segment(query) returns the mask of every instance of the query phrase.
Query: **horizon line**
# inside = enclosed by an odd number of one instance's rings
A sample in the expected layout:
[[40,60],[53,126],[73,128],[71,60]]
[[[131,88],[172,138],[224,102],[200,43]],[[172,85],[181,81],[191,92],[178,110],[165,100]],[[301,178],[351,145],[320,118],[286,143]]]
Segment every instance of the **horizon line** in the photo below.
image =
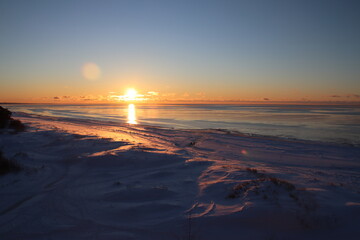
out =
[[205,104],[203,105],[209,104],[238,105],[244,104],[265,105],[273,104],[278,105],[314,105],[318,104],[331,105],[360,105],[360,101],[315,101],[317,100],[307,101],[231,101],[226,101],[170,101],[166,101],[156,102],[153,101],[149,102],[141,101],[137,101],[105,102],[0,102],[0,104],[12,104],[21,105],[19,104],[29,105],[34,104],[39,105],[43,104],[54,105],[99,105],[122,104],[130,104],[147,105],[151,104],[164,105],[198,104]]

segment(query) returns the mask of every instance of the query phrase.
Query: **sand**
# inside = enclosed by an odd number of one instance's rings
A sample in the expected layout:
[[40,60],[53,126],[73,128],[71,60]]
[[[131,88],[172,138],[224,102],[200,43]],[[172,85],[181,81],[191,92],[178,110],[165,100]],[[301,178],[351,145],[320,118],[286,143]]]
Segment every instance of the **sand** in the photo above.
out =
[[0,149],[6,157],[21,164],[23,171],[0,176],[0,239],[183,239],[358,239],[360,232],[360,148],[355,146],[260,136],[251,136],[224,130],[179,130],[140,125],[121,124],[114,122],[80,120],[19,114],[14,115],[28,126],[28,131],[16,134],[4,131],[0,133]]

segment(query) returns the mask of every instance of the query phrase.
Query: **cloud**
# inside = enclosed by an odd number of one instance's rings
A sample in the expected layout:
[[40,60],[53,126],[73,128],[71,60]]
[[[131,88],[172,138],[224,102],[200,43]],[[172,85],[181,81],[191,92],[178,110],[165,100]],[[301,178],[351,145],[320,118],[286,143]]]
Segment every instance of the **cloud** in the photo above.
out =
[[271,99],[267,98],[263,98],[264,101],[269,101]]
[[345,96],[348,98],[360,98],[360,95],[358,94],[349,94]]
[[59,100],[60,98],[56,96],[57,97],[53,97],[54,100]]
[[348,98],[356,98],[356,99],[360,98],[360,95],[358,94],[348,94],[346,95],[331,95],[328,97],[337,98],[345,97]]
[[148,95],[153,96],[158,96],[159,94],[159,93],[154,91],[150,91],[149,90]]
[[107,98],[101,95],[87,95],[85,96],[80,96],[80,99],[78,100],[85,101],[102,101],[107,99]]

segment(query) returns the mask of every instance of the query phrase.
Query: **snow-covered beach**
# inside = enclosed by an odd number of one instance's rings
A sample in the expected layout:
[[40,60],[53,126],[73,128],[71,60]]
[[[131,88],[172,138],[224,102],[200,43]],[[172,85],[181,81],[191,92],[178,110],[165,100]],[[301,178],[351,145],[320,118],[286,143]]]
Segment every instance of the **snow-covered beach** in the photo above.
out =
[[28,125],[28,131],[16,134],[1,132],[0,137],[0,149],[5,157],[17,162],[23,170],[19,172],[0,176],[0,239],[208,239],[358,239],[360,232],[360,148],[356,146],[259,136],[251,136],[224,130],[179,130],[141,125],[121,124],[109,121],[83,120],[22,114],[17,114],[16,118]]

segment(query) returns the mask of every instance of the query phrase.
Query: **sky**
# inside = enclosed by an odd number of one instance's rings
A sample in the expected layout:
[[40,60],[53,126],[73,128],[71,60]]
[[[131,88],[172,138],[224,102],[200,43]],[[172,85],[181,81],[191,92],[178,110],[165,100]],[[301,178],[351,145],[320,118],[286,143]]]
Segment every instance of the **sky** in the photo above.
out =
[[120,101],[128,88],[135,89],[141,101],[175,102],[252,101],[360,101],[360,2],[341,0],[233,0],[179,1],[163,0],[103,0],[99,1],[57,0],[0,0],[0,102],[105,102]]

